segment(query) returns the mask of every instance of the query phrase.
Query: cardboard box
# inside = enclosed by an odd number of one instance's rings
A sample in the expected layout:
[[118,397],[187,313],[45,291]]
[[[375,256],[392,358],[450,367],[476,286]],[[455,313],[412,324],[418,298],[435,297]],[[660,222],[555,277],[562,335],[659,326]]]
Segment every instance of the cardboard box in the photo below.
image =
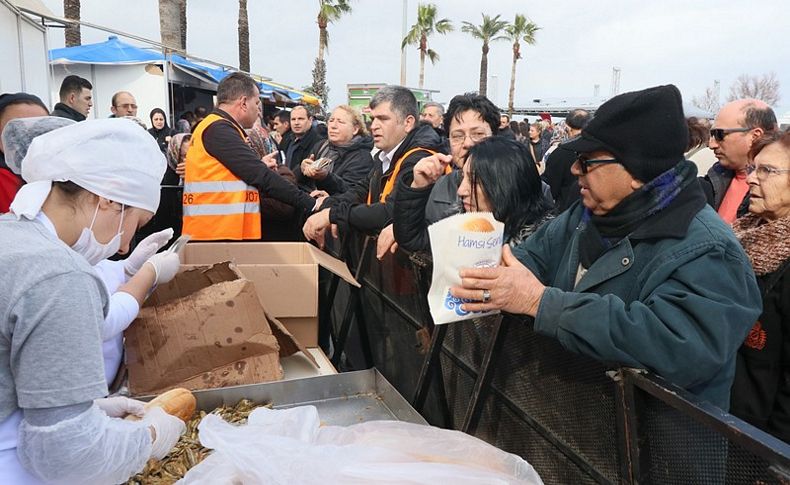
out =
[[268,312],[282,322],[300,343],[308,347],[318,347],[318,266],[322,267],[339,276],[348,283],[360,287],[345,263],[332,257],[307,243],[269,243],[251,242],[225,243],[187,243],[181,258],[185,266],[212,264],[222,261],[232,261],[241,273],[254,284],[261,303]]
[[184,387],[194,390],[264,382],[282,379],[283,373],[279,359],[301,351],[315,363],[311,356],[275,318],[267,314],[259,300],[253,283],[243,277],[231,263],[226,262],[215,266],[195,268],[179,274],[169,283],[160,286],[146,302],[138,317],[125,333],[126,361],[129,373],[129,388],[132,395],[158,394],[174,387]]

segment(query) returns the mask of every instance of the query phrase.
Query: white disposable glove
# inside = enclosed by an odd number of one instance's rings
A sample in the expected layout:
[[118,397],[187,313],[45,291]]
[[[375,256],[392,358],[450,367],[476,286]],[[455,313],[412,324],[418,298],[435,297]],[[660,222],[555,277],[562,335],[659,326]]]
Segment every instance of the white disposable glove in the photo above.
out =
[[166,456],[176,444],[179,438],[186,430],[186,426],[182,420],[166,413],[161,407],[153,407],[146,412],[142,422],[154,428],[155,434],[155,438],[152,444],[151,458],[152,457],[160,460]]
[[124,263],[124,270],[127,275],[132,276],[138,272],[142,265],[158,252],[174,235],[174,231],[171,227],[166,229],[152,234],[148,236],[139,243]]
[[131,414],[141,417],[145,414],[144,403],[140,401],[121,396],[116,396],[114,397],[95,399],[94,402],[102,411],[110,417],[121,418]]
[[155,284],[159,285],[168,282],[174,278],[178,271],[181,265],[179,254],[170,251],[166,251],[161,253],[156,254],[146,261],[146,264],[150,264],[154,269],[156,276]]

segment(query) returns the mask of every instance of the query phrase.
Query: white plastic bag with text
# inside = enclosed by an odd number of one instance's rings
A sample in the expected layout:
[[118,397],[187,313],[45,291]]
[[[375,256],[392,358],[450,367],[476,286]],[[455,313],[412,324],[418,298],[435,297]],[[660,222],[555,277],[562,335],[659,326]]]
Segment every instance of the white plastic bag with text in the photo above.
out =
[[429,308],[435,324],[442,324],[485,316],[499,313],[499,311],[479,312],[469,312],[462,309],[460,305],[473,301],[456,298],[449,293],[451,287],[460,285],[461,281],[459,274],[460,269],[470,267],[497,267],[501,259],[504,230],[504,224],[494,219],[493,214],[486,212],[469,212],[448,217],[429,226],[428,230],[432,249],[433,268],[432,281],[428,296]]

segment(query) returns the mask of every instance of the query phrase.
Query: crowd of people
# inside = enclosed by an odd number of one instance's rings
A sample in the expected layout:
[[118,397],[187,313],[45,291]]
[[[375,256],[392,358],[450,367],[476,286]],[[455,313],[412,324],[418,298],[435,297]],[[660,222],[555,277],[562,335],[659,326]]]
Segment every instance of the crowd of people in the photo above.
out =
[[[428,225],[456,213],[488,211],[505,226],[503,257],[499,267],[461,269],[461,284],[451,290],[469,312],[497,310],[527,317],[536,332],[557,339],[566,349],[604,361],[649,370],[790,443],[790,133],[779,131],[773,110],[761,101],[746,98],[725,104],[712,121],[684,116],[680,91],[670,84],[614,96],[593,113],[577,108],[556,124],[548,112],[532,123],[513,120],[485,97],[471,92],[453,97],[447,106],[427,102],[420,111],[411,90],[398,86],[382,87],[369,102],[369,121],[349,105],[336,106],[323,123],[309,106],[300,105],[264,116],[258,86],[250,77],[236,72],[219,83],[214,110],[184,114],[170,126],[164,109],[150,111],[150,129],[141,129],[134,95],[122,90],[111,99],[114,119],[85,121],[92,105],[91,84],[73,75],[65,79],[52,112],[38,97],[23,93],[0,95],[0,218],[0,264],[5,268],[0,295],[0,467],[7,476],[28,480],[79,477],[89,481],[121,481],[174,444],[184,425],[163,413],[144,412],[137,401],[106,395],[122,357],[122,332],[133,320],[151,288],[174,277],[180,264],[178,253],[161,250],[173,236],[172,229],[155,232],[131,248],[132,236],[158,212],[161,185],[183,186],[182,232],[197,241],[310,240],[321,246],[339,234],[359,233],[375,237],[379,260],[395,250],[432,251]],[[697,156],[716,160],[704,174],[698,173]],[[129,412],[145,416],[138,424],[114,418]]]

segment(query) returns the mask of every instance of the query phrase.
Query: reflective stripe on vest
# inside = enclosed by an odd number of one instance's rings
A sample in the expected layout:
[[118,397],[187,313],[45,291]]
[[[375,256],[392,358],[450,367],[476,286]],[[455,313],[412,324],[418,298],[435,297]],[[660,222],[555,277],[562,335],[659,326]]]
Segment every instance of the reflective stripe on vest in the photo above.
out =
[[[203,143],[203,134],[210,125],[216,122],[230,122],[222,117],[212,113],[197,126],[192,136],[192,144],[187,153],[183,200],[183,233],[191,235],[193,240],[244,240],[261,239],[260,195],[257,189],[240,180],[219,161],[207,152]],[[231,122],[241,138],[246,144],[246,134]]]
[[[394,189],[403,161],[412,154],[418,151],[424,151],[434,155],[438,152],[425,148],[417,147],[409,150],[399,158],[394,167],[393,171],[388,180],[387,180],[383,189],[379,196],[379,202],[384,203],[389,195]],[[372,205],[372,195],[369,190],[367,201],[367,205]]]
[[260,212],[260,203],[238,203],[236,204],[210,204],[190,205],[184,206],[184,215],[191,216],[214,215],[222,215],[230,213],[255,213]]

